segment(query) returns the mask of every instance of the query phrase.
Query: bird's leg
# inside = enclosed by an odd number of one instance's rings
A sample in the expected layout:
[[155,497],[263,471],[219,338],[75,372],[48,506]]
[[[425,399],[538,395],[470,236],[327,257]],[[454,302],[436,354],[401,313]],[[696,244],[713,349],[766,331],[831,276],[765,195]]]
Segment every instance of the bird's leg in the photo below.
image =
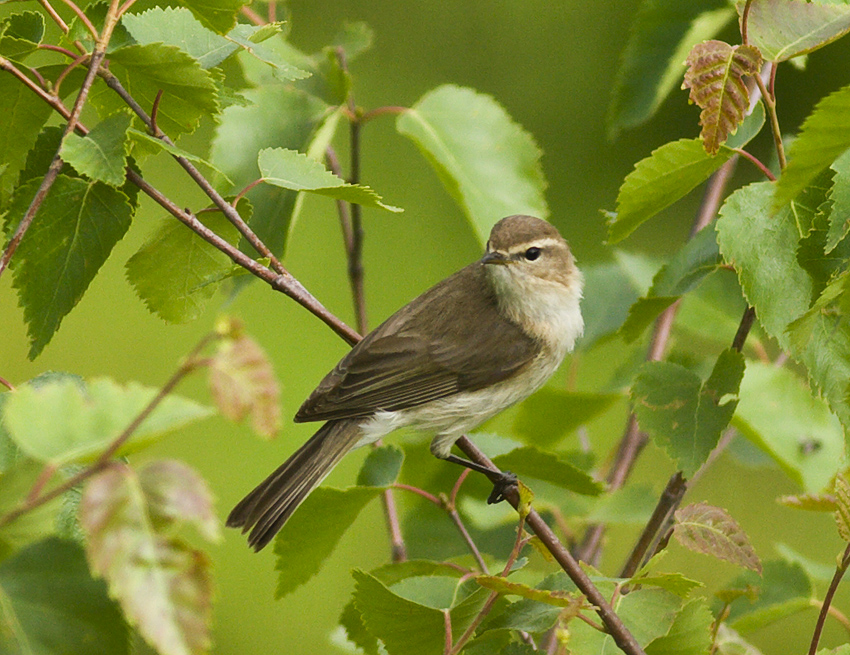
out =
[[493,489],[487,500],[487,504],[495,504],[505,500],[505,493],[509,488],[517,485],[517,476],[509,471],[496,471],[472,461],[450,454],[442,458],[448,461],[460,465],[477,472],[481,473],[487,477],[493,485]]

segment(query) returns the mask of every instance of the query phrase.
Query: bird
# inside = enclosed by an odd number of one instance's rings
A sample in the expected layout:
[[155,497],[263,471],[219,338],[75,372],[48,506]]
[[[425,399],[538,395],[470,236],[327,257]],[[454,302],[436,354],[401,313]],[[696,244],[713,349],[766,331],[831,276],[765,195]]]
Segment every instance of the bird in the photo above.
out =
[[531,395],[551,377],[584,330],[580,306],[584,282],[567,242],[552,224],[530,215],[512,215],[499,220],[491,229],[484,256],[440,282],[397,311],[355,345],[325,377],[297,411],[294,422],[326,421],[298,450],[233,508],[225,524],[249,533],[248,544],[257,552],[267,545],[306,498],[350,450],[375,442],[403,426],[433,436],[429,449],[437,457],[490,474],[491,481],[500,481],[490,470],[451,454],[454,441],[497,413]]

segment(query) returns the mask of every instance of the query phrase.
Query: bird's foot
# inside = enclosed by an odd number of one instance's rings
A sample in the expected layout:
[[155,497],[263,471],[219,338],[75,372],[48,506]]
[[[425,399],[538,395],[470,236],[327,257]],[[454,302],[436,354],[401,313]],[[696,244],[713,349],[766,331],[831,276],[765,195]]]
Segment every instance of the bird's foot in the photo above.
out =
[[496,504],[506,499],[505,493],[510,489],[517,487],[518,479],[516,475],[509,471],[504,471],[500,473],[488,476],[493,484],[493,489],[487,499],[487,504]]

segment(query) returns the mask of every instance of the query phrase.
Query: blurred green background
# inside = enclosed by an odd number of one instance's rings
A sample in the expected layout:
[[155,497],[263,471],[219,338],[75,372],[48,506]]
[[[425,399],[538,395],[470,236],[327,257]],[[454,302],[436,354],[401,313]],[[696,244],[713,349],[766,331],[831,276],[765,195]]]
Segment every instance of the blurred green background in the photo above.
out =
[[[569,240],[581,266],[611,257],[599,208],[613,209],[618,187],[635,162],[669,139],[696,136],[698,109],[688,106],[685,91],[675,91],[650,123],[608,143],[605,122],[610,89],[638,2],[596,3],[572,1],[460,0],[448,3],[425,2],[298,0],[291,2],[291,42],[309,53],[327,44],[344,21],[366,21],[376,32],[376,46],[353,65],[355,98],[363,108],[410,104],[440,83],[457,83],[493,95],[537,140],[543,150],[551,219]],[[0,375],[18,384],[45,370],[71,371],[86,377],[106,375],[158,387],[217,317],[214,309],[189,326],[170,326],[149,314],[124,280],[123,266],[150,232],[162,213],[145,199],[140,216],[39,360],[28,362],[26,333],[9,274],[0,279]],[[363,132],[363,179],[390,203],[405,208],[403,215],[365,211],[366,292],[372,326],[425,288],[478,256],[479,248],[463,217],[412,144],[396,134],[392,117],[368,123]],[[179,457],[204,474],[218,500],[220,517],[311,433],[313,426],[290,424],[289,419],[323,374],[344,354],[346,346],[324,326],[286,298],[255,283],[222,310],[241,317],[250,333],[268,350],[282,384],[285,426],[277,442],[261,442],[246,427],[215,418],[166,440],[144,457]],[[274,600],[275,575],[272,549],[255,556],[233,530],[212,551],[218,588],[215,610],[215,654],[334,652],[328,635],[351,591],[350,568],[370,569],[389,559],[381,512],[378,504],[368,507],[318,577],[281,601]],[[774,557],[773,542],[779,539],[823,562],[831,563],[840,546],[829,516],[803,516],[775,505],[775,495],[797,491],[782,473],[773,469],[745,470],[725,455],[688,498],[726,506],[750,535],[762,558]],[[284,264],[323,303],[349,323],[353,321],[341,239],[333,202],[307,199]],[[819,97],[850,82],[850,45],[846,40],[812,55],[806,73],[784,66],[778,76],[780,114],[785,130],[795,128]],[[624,248],[660,256],[677,249],[685,237],[700,197],[696,194],[637,232]],[[815,611],[755,635],[754,641],[768,653],[800,652],[807,646]],[[593,390],[606,381],[625,351],[615,342],[584,357],[578,370],[577,388]],[[160,169],[148,178],[187,207],[203,201],[174,163],[164,158]],[[738,571],[675,548],[668,567],[685,566],[702,580],[712,572],[714,585]],[[650,446],[635,474],[659,490],[673,471],[669,462]],[[591,427],[588,438],[604,452],[619,436],[626,410],[621,409]],[[602,567],[613,573],[634,539],[634,529],[611,530]],[[339,485],[351,484],[364,454],[358,452],[339,467],[328,482]],[[201,376],[185,382],[178,392],[208,401]],[[215,126],[207,125],[183,145],[204,144]],[[829,623],[823,645],[840,643],[843,634]],[[756,179],[752,171],[741,165],[738,179]],[[768,144],[760,139],[754,150],[766,156]]]

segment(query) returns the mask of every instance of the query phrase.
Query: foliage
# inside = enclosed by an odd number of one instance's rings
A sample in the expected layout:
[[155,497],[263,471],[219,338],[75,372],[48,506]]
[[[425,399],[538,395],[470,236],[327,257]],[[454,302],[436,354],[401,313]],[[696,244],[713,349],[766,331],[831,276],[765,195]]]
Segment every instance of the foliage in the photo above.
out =
[[[837,538],[850,541],[850,486],[844,466],[846,429],[850,426],[850,86],[817,100],[790,147],[779,125],[776,67],[827,46],[850,32],[848,4],[792,0],[699,1],[643,0],[614,84],[608,131],[614,135],[647,121],[678,86],[700,107],[700,136],[658,145],[624,178],[608,221],[610,243],[617,243],[709,181],[694,233],[663,262],[617,251],[613,262],[587,266],[586,337],[573,361],[615,342],[628,354],[609,384],[587,389],[548,387],[521,406],[512,425],[478,437],[495,464],[526,480],[506,495],[519,513],[483,505],[484,482],[426,458],[423,447],[380,445],[368,453],[354,487],[322,487],[311,494],[274,542],[281,602],[321,571],[360,514],[381,499],[390,526],[393,560],[372,570],[353,570],[351,599],[338,620],[351,645],[367,653],[422,654],[558,652],[680,654],[755,652],[749,635],[819,604],[812,653],[850,554],[848,545],[831,578],[808,554],[777,546],[784,559],[764,561],[739,522],[720,506],[680,501],[733,438],[744,439],[800,490],[779,500],[786,508],[833,513]],[[362,309],[362,207],[398,215],[400,188],[378,192],[360,178],[361,127],[390,114],[398,136],[410,139],[457,205],[469,236],[483,246],[495,219],[515,212],[549,217],[540,146],[493,96],[450,83],[426,91],[409,107],[361,108],[355,101],[354,61],[373,44],[369,27],[353,23],[317,53],[300,52],[288,39],[288,26],[236,0],[74,5],[70,25],[46,1],[0,20],[0,213],[4,235],[0,276],[9,268],[35,359],[46,349],[138,216],[141,193],[162,209],[161,220],[124,267],[128,284],[149,311],[169,324],[195,321],[227,290],[233,299],[252,278],[301,305],[351,344],[360,337],[326,309],[282,263],[306,197],[338,207],[354,303]],[[8,387],[0,399],[0,651],[27,654],[155,652],[170,655],[210,652],[216,591],[208,544],[221,538],[210,489],[202,476],[175,459],[144,459],[152,445],[215,413],[269,438],[281,429],[281,388],[265,350],[235,318],[221,318],[160,386],[50,372]],[[703,581],[661,567],[666,551],[681,546],[746,569],[708,599]],[[607,525],[635,523],[646,523],[626,563],[615,572],[578,566],[546,520],[568,541],[585,562],[597,562]],[[631,409],[623,439],[612,454],[566,444],[599,418],[619,417],[627,402]],[[652,439],[676,473],[664,491],[635,484],[628,477],[646,439]],[[172,161],[193,185],[185,197],[168,198],[151,184]],[[174,393],[176,385],[205,368],[212,407]],[[767,179],[727,190],[728,172],[745,158]],[[746,149],[760,133],[771,138],[778,164],[772,169]],[[737,13],[740,44],[718,39]],[[405,522],[399,522],[395,496],[411,495]],[[665,361],[669,335],[679,340]],[[718,327],[736,331],[729,344]],[[824,596],[812,580],[830,583]]]

